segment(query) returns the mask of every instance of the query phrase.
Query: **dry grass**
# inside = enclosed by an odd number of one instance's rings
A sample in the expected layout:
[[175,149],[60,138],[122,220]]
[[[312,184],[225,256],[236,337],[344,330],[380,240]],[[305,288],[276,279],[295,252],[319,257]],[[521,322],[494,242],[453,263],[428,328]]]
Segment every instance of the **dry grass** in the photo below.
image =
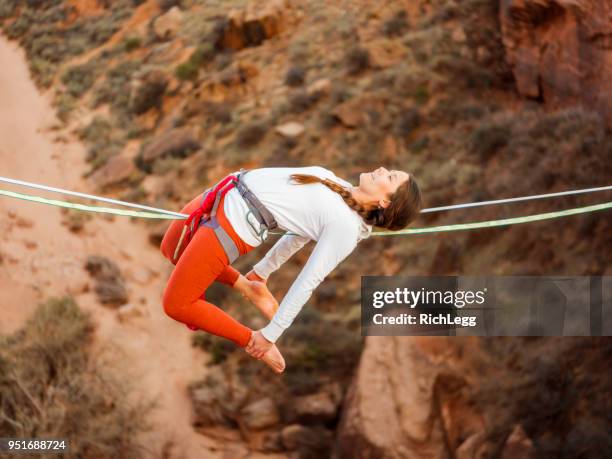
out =
[[128,457],[133,458],[150,457],[137,439],[137,435],[150,429],[145,418],[154,405],[149,401],[127,402],[129,386],[91,358],[89,349],[93,328],[90,319],[70,297],[52,299],[40,305],[24,327],[13,335],[0,338],[0,429],[6,437],[59,437],[68,439],[70,451],[62,457],[69,458],[86,457],[107,458]]

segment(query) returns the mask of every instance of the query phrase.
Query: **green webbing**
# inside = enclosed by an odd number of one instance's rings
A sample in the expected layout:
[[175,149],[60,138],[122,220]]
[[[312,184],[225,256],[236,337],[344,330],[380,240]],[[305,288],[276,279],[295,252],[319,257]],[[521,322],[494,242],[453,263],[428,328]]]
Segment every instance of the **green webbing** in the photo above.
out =
[[68,208],[70,208],[82,211],[102,213],[143,218],[158,219],[180,219],[174,216],[153,212],[134,211],[111,208],[106,207],[92,206],[45,198],[26,194],[3,190],[0,190],[0,195],[3,195],[20,199]]
[[471,229],[493,227],[523,223],[550,219],[612,208],[612,202],[598,204],[589,206],[533,215],[521,217],[516,217],[498,220],[494,220],[479,222],[422,228],[416,228],[394,231],[380,231],[372,232],[372,236],[400,235],[401,234],[414,234]]

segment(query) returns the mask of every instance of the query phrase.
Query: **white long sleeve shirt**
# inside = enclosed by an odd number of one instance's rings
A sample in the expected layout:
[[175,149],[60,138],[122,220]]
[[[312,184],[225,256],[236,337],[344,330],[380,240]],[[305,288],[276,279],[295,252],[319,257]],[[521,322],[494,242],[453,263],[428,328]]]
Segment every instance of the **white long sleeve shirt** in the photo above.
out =
[[[298,173],[315,175],[321,178],[328,178],[346,187],[352,187],[352,184],[338,177],[330,170],[317,166],[304,167],[277,167],[252,169],[243,178],[247,186],[273,215],[278,223],[277,231],[288,231],[297,235],[283,235],[260,261],[253,266],[253,270],[260,276],[265,279],[312,239],[317,242],[307,262],[280,303],[278,310],[268,325],[261,330],[263,337],[274,343],[291,324],[314,290],[336,266],[352,252],[359,241],[370,236],[373,227],[366,224],[356,211],[347,206],[341,196],[320,183],[300,185],[290,179],[291,174]],[[235,188],[226,193],[224,204],[225,215],[238,235],[250,246],[259,246],[261,242],[244,218],[249,208]]]

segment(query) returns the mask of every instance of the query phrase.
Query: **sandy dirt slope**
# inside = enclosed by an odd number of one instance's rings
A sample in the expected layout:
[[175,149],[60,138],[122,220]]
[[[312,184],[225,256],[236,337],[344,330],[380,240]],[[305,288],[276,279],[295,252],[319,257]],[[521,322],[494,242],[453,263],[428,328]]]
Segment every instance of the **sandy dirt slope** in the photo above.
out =
[[[145,229],[123,217],[116,217],[113,221],[97,216],[86,223],[84,231],[78,235],[71,232],[61,223],[65,218],[57,207],[8,198],[0,196],[0,333],[8,333],[19,327],[39,302],[56,295],[72,294],[83,309],[91,312],[96,326],[95,345],[97,350],[112,360],[120,373],[137,381],[138,395],[152,397],[160,403],[154,421],[158,426],[149,443],[155,449],[171,438],[180,448],[174,448],[173,457],[180,457],[177,449],[182,449],[186,458],[221,457],[221,452],[212,452],[216,442],[196,433],[190,425],[191,405],[186,389],[188,382],[203,375],[205,356],[190,346],[190,330],[164,315],[160,302],[164,286],[172,266],[148,241]],[[84,147],[65,132],[54,131],[53,126],[57,124],[48,96],[39,93],[30,78],[23,52],[15,44],[0,38],[0,175],[72,190],[97,194],[82,175],[86,170]],[[116,310],[100,305],[93,291],[93,282],[83,267],[88,255],[103,255],[115,261],[123,273],[130,294],[130,302],[138,307],[140,314],[120,321]],[[0,183],[0,188],[58,198],[58,195]],[[59,133],[68,137],[68,143],[54,142]]]

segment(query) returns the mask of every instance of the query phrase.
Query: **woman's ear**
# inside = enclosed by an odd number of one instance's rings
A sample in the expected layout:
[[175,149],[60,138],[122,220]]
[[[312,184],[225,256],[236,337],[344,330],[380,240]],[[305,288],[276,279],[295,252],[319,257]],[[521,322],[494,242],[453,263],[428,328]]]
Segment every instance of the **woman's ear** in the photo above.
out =
[[379,203],[378,207],[381,208],[385,208],[389,206],[390,205],[390,201],[385,199],[383,199],[379,201]]

